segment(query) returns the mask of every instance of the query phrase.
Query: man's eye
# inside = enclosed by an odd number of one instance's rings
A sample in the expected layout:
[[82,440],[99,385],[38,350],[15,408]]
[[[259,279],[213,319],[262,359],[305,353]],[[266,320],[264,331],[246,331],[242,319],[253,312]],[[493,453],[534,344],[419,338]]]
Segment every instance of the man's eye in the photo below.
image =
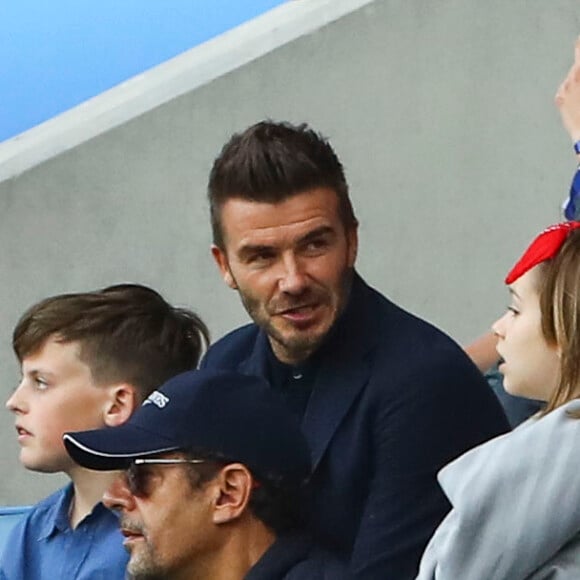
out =
[[265,252],[254,254],[248,258],[248,263],[258,265],[267,263],[273,259],[273,254]]
[[305,251],[308,253],[318,253],[325,250],[329,244],[327,240],[323,239],[316,239],[308,242],[305,246]]

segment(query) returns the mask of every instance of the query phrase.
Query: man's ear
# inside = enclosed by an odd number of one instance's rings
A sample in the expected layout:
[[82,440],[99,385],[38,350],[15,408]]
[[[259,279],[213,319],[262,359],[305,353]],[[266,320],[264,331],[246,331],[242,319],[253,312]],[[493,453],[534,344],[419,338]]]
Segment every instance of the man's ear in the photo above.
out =
[[243,464],[234,463],[224,466],[214,480],[215,492],[213,510],[213,522],[216,524],[226,523],[241,517],[246,511],[254,484],[254,480],[250,472]]
[[216,245],[212,244],[211,248],[211,252],[214,259],[226,284],[233,289],[237,289],[237,285],[231,273],[231,272],[225,251],[220,248]]
[[104,411],[104,421],[106,425],[111,427],[118,426],[126,422],[139,405],[139,399],[136,388],[133,385],[126,383],[120,384],[109,387],[109,395]]

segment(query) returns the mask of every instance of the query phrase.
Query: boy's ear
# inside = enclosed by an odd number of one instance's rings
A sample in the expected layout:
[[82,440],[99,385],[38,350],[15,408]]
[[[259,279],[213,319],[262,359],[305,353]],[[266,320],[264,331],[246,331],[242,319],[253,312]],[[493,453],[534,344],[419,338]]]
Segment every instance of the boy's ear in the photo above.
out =
[[110,387],[110,396],[107,401],[104,411],[104,421],[107,426],[113,427],[118,426],[126,422],[139,405],[139,398],[136,389],[132,384],[124,383]]
[[215,478],[214,483],[213,522],[216,524],[226,523],[242,516],[248,505],[251,494],[254,484],[254,480],[248,469],[243,464],[235,463],[226,465]]

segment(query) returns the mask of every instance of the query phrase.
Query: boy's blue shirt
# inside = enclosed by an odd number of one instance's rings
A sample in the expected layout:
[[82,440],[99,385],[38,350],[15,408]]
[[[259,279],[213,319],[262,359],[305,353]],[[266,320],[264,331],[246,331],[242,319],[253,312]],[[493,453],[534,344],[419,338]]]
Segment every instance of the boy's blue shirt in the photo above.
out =
[[118,516],[99,502],[88,516],[73,530],[70,525],[68,513],[74,486],[69,484],[35,505],[32,509],[12,530],[0,559],[0,580],[52,580],[58,579],[93,580],[125,580],[128,555],[123,546],[123,537],[119,530]]

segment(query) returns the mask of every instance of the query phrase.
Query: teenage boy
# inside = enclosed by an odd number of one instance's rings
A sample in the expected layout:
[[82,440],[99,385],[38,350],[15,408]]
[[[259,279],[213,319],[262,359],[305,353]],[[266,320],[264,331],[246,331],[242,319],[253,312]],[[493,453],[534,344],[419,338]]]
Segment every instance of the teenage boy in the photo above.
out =
[[168,580],[341,580],[347,577],[344,566],[327,553],[315,547],[303,528],[304,503],[303,490],[310,471],[310,453],[298,422],[262,379],[224,371],[193,371],[174,377],[148,398],[127,423],[117,428],[64,434],[67,451],[79,464],[94,470],[127,470],[118,476],[104,496],[104,504],[121,512],[120,524],[130,556],[128,571],[134,580],[161,578]]
[[5,404],[14,415],[20,448],[20,461],[27,469],[47,473],[64,472],[72,480],[69,484],[36,505],[12,532],[0,561],[0,578],[3,573],[7,580],[106,579],[124,579],[127,559],[115,514],[104,507],[100,499],[115,474],[97,473],[78,466],[69,457],[61,440],[65,431],[117,426],[126,421],[135,409],[158,386],[174,375],[196,367],[204,347],[208,342],[208,331],[203,322],[191,311],[170,306],[155,290],[139,285],[123,284],[88,293],[65,294],[46,299],[31,307],[18,322],[13,333],[13,347],[22,369],[21,382]]

